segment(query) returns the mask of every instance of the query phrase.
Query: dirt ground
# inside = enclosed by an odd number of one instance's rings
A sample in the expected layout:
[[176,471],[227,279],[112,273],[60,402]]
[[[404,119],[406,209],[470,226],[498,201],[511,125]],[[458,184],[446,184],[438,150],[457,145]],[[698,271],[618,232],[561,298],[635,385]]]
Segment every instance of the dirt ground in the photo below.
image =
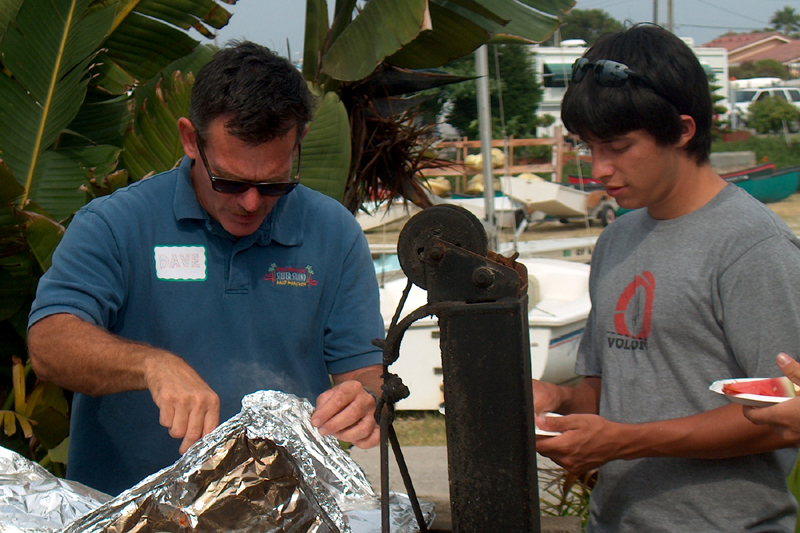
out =
[[[584,221],[571,221],[565,224],[554,220],[531,224],[520,236],[520,241],[594,236],[599,235],[604,228],[599,221],[595,220],[590,221],[588,227]],[[800,193],[797,193],[780,202],[767,204],[776,214],[782,218],[796,235],[800,235]],[[402,220],[381,228],[366,232],[367,239],[370,244],[395,244],[405,221]],[[513,241],[513,231],[505,229],[499,234],[499,242]]]

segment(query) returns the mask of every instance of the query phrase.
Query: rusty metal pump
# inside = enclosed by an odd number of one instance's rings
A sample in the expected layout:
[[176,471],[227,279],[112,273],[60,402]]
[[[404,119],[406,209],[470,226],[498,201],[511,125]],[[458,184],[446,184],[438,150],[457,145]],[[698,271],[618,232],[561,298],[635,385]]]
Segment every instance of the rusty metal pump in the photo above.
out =
[[[457,206],[444,204],[427,208],[410,219],[400,234],[398,242],[399,262],[409,281],[405,295],[413,283],[428,291],[428,304],[412,312],[399,322],[402,300],[383,344],[386,386],[381,408],[389,402],[389,409],[382,409],[382,493],[388,492],[388,454],[386,440],[390,439],[403,472],[402,456],[391,428],[391,403],[398,400],[398,379],[387,371],[399,355],[400,343],[405,332],[413,322],[426,316],[437,315],[440,326],[452,523],[454,533],[540,533],[540,522],[527,306],[527,275],[524,265],[487,250],[487,237],[481,222],[468,211]],[[410,480],[406,480],[409,495],[414,496]]]

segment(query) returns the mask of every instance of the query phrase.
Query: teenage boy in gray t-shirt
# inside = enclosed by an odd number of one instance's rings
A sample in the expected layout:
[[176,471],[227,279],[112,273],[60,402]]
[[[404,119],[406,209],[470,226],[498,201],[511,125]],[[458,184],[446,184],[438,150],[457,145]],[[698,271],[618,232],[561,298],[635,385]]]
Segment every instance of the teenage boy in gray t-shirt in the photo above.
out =
[[537,417],[538,426],[564,434],[537,442],[537,450],[575,473],[599,468],[598,483],[592,494],[587,532],[794,531],[797,504],[784,482],[796,455],[782,438],[762,426],[753,425],[742,414],[742,408],[707,389],[717,379],[780,375],[774,359],[778,352],[800,355],[800,243],[777,216],[742,190],[723,181],[709,166],[712,110],[708,80],[694,53],[676,36],[654,25],[640,25],[601,38],[573,67],[572,81],[562,104],[562,118],[566,128],[579,135],[592,151],[593,174],[623,208],[638,209],[610,225],[599,239],[593,256],[590,290],[593,306],[582,341],[576,369],[585,379],[573,388],[534,381],[536,413],[552,411],[569,415],[562,418]]

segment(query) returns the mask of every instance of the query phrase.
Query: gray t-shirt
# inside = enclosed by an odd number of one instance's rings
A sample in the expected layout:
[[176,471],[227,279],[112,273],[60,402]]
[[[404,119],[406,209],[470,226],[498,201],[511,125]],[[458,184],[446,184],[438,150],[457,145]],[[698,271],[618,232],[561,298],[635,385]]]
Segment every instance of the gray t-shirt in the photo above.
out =
[[[800,242],[774,213],[735,185],[728,185],[705,206],[676,220],[654,220],[644,208],[622,216],[603,232],[594,251],[590,280],[592,308],[581,344],[576,366],[577,374],[602,377],[600,415],[615,422],[638,423],[689,416],[729,404],[727,399],[707,389],[714,380],[739,377],[769,377],[781,375],[774,358],[781,350],[797,358],[800,354]],[[797,454],[795,449],[723,460],[655,458],[611,462],[601,468],[597,485],[592,494],[588,532],[672,531],[677,532],[794,531],[797,502],[788,491],[785,480]]]

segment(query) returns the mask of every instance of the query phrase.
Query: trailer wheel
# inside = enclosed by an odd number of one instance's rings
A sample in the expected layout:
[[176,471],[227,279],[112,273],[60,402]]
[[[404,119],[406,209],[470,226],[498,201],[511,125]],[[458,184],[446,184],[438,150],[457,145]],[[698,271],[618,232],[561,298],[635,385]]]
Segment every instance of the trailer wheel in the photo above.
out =
[[616,212],[612,206],[604,206],[601,212],[600,218],[603,225],[605,227],[612,223],[617,217]]

